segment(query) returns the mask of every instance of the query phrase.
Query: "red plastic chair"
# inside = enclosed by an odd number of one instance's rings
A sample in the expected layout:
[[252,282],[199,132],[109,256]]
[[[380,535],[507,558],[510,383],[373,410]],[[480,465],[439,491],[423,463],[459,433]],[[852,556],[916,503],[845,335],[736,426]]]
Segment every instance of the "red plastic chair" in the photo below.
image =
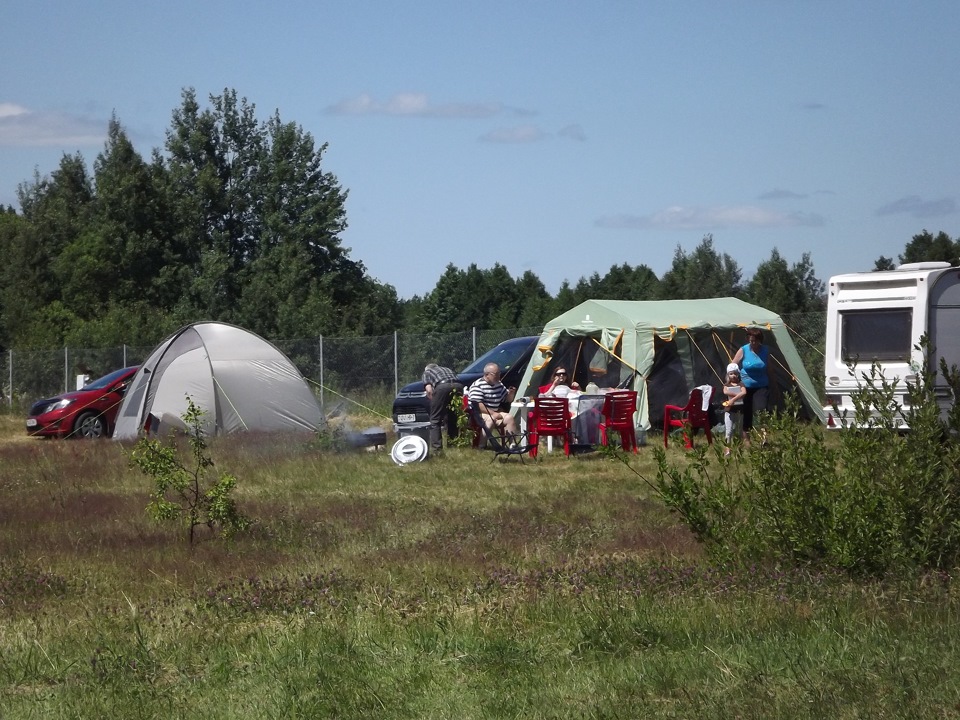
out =
[[[533,428],[535,422],[536,414],[535,405],[532,405],[527,412],[527,427]],[[550,389],[552,383],[539,386],[537,394],[542,395]]]
[[608,431],[615,431],[619,434],[623,450],[638,453],[634,416],[637,408],[637,391],[612,391],[606,394],[601,412],[602,418],[599,425],[601,445],[609,445]]
[[571,426],[568,399],[555,397],[536,397],[534,403],[534,417],[529,427],[529,441],[531,446],[530,453],[531,457],[537,457],[539,440],[541,436],[564,437],[564,452],[568,457],[570,453],[570,446]]
[[693,448],[692,435],[697,428],[703,428],[709,443],[712,443],[712,433],[707,410],[703,409],[702,391],[696,387],[690,394],[688,402],[685,407],[666,405],[664,411],[663,435],[665,449],[668,445],[668,436],[671,429],[675,427],[683,428],[683,433],[685,448],[689,450]]

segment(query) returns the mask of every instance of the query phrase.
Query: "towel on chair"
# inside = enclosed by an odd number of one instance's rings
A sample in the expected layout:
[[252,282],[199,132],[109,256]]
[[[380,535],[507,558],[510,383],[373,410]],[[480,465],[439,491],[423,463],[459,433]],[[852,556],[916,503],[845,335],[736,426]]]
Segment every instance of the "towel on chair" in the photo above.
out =
[[709,410],[711,395],[712,397],[713,387],[710,385],[702,385],[697,388],[701,391],[702,397],[702,410],[707,411]]

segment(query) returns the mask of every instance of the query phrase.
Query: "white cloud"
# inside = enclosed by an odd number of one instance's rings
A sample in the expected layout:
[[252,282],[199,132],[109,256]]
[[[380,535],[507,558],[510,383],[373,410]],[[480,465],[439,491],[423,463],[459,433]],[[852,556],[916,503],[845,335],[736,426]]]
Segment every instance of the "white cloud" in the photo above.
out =
[[653,214],[640,216],[625,214],[600,218],[595,223],[600,227],[626,229],[665,229],[688,230],[708,230],[720,228],[758,228],[773,227],[822,226],[825,220],[819,215],[804,213],[783,213],[748,205],[741,206],[691,207],[673,206]]
[[28,112],[26,108],[12,103],[0,103],[0,118],[11,117],[24,114]]
[[957,209],[957,202],[952,198],[946,197],[935,200],[923,200],[920,196],[910,195],[886,204],[876,210],[876,215],[880,216],[898,214],[909,214],[918,219],[945,215],[955,213]]
[[363,94],[342,100],[326,109],[329,114],[340,115],[380,115],[418,117],[462,118],[483,118],[496,116],[505,110],[500,103],[462,103],[432,104],[425,93],[396,93],[384,102],[377,100],[368,94]]
[[767,200],[792,199],[803,199],[808,197],[807,195],[795,192],[787,189],[775,188],[775,189],[762,193],[758,199]]
[[108,123],[107,119],[94,119],[62,113],[34,112],[13,103],[0,103],[0,146],[38,147],[42,146],[65,147],[72,148],[102,144],[106,137]]
[[519,125],[521,126],[505,127],[493,130],[480,137],[480,141],[495,143],[512,143],[517,144],[537,142],[543,139],[546,135],[540,128],[534,125]]

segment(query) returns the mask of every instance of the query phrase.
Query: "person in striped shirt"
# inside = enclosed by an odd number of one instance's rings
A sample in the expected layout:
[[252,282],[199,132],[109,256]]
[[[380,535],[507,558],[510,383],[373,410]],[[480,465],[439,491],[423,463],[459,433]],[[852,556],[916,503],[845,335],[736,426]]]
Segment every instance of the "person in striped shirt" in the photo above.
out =
[[488,429],[496,428],[507,434],[517,434],[515,418],[507,411],[517,388],[506,388],[500,380],[500,367],[495,363],[488,363],[484,368],[483,375],[471,385],[468,391],[468,397],[470,402],[479,414]]

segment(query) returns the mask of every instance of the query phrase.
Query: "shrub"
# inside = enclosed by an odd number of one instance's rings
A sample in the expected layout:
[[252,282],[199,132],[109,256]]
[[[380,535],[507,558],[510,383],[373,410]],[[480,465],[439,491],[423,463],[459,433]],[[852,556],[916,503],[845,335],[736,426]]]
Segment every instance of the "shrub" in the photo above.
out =
[[188,538],[191,545],[195,542],[197,528],[204,523],[211,528],[218,527],[221,536],[227,537],[250,526],[250,520],[240,513],[231,495],[236,485],[236,477],[225,473],[216,478],[207,477],[214,462],[206,454],[207,447],[203,430],[203,411],[187,396],[188,408],[181,418],[185,421],[189,453],[187,461],[183,459],[175,437],[171,437],[166,445],[156,439],[140,438],[131,453],[131,463],[144,473],[154,478],[154,488],[147,510],[158,521],[184,520],[188,528]]
[[453,437],[449,438],[449,445],[461,448],[468,448],[472,446],[473,432],[469,417],[464,409],[463,400],[463,394],[459,393],[455,393],[451,396],[450,403],[450,411],[455,419],[457,434]]
[[[855,400],[855,422],[839,432],[836,443],[827,443],[822,427],[799,421],[798,402],[791,398],[784,412],[767,417],[762,428],[757,429],[751,451],[737,453],[730,463],[701,447],[680,465],[671,464],[665,451],[657,448],[658,475],[650,485],[670,508],[678,513],[714,559],[746,562],[769,561],[793,565],[820,564],[854,573],[879,576],[896,571],[953,568],[960,559],[960,415],[956,408],[942,416],[934,385],[936,372],[921,370],[907,388],[908,406],[900,407],[894,387],[875,366],[863,376],[863,386]],[[941,372],[953,389],[959,387],[957,370],[941,364]],[[901,417],[909,425],[909,432],[899,427]]]

